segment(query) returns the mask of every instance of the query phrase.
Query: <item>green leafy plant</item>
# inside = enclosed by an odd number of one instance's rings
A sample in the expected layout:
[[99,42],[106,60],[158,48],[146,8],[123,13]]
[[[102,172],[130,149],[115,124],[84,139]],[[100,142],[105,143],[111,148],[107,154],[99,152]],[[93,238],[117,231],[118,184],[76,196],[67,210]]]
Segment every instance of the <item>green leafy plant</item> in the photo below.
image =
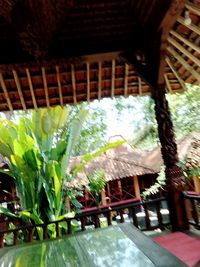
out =
[[165,166],[161,166],[161,168],[155,183],[149,188],[144,191],[141,195],[143,199],[145,199],[149,197],[150,195],[157,194],[161,188],[162,190],[163,188],[164,187],[166,183],[165,170]]
[[99,195],[100,193],[104,188],[106,183],[105,180],[105,174],[104,170],[100,169],[97,169],[92,175],[88,176],[89,183],[88,188],[91,193],[94,197],[95,201],[95,203],[98,207],[100,204],[100,199]]
[[[73,150],[76,144],[88,112],[85,110],[80,110],[71,118],[68,108],[63,109],[58,107],[33,111],[31,117],[21,117],[18,124],[5,120],[0,120],[0,153],[7,159],[9,170],[2,169],[1,172],[4,172],[14,178],[18,195],[20,200],[21,208],[21,212],[11,212],[8,208],[0,207],[0,213],[4,213],[7,216],[22,219],[25,224],[33,223],[38,224],[49,221],[59,220],[69,215],[65,203],[66,192],[70,193],[75,203],[75,196],[76,192],[66,191],[63,185],[65,181],[70,183],[74,175],[84,167],[86,163],[98,155],[110,148],[122,144],[118,142],[108,145],[93,154],[88,154],[83,157],[83,161],[74,170],[71,175],[66,172]],[[38,234],[40,239],[42,239],[42,229],[38,227]],[[54,229],[49,229],[53,237],[55,234]],[[76,201],[75,205],[79,205]]]

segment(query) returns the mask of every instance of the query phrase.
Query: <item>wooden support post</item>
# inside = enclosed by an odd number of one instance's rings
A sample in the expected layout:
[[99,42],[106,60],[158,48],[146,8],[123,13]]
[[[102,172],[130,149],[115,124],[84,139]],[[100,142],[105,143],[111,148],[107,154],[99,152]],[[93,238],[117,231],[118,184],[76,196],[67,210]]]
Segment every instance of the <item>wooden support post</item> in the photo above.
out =
[[101,201],[102,205],[106,205],[107,204],[105,191],[104,189],[102,192],[101,190]]
[[70,204],[70,200],[69,197],[66,197],[66,207],[68,212],[70,212],[71,208]]
[[153,98],[155,102],[155,108],[156,118],[158,123],[158,127],[159,137],[161,144],[161,152],[166,168],[167,190],[168,208],[169,206],[171,225],[172,223],[172,230],[175,231],[185,230],[189,227],[188,225],[184,200],[182,192],[184,188],[185,182],[182,170],[178,166],[177,147],[174,138],[173,127],[171,119],[167,101],[165,95],[164,85],[158,85],[153,91]]
[[196,192],[199,193],[200,193],[200,178],[196,176],[193,176],[194,187]]
[[140,198],[140,189],[139,185],[138,176],[133,176],[133,181],[134,185],[135,195],[137,198]]

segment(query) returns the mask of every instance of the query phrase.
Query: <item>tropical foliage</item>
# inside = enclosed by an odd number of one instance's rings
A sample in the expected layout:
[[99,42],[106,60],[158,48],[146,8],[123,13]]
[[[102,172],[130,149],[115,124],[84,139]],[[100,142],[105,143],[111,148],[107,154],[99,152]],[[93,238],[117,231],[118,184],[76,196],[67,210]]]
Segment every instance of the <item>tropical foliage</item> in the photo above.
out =
[[100,169],[97,169],[92,175],[88,176],[89,183],[88,188],[91,193],[94,197],[96,206],[99,206],[100,204],[100,193],[104,188],[106,183],[105,180],[105,174],[104,170]]
[[159,193],[160,190],[163,190],[166,183],[165,168],[165,166],[161,166],[161,168],[155,183],[144,191],[141,195],[143,199],[147,199],[149,196],[154,195],[158,193]]
[[[69,115],[69,108],[55,107],[57,108],[41,109],[37,111],[33,111],[31,117],[21,117],[18,124],[11,121],[5,120],[0,120],[0,154],[7,158],[9,169],[7,173],[15,179],[16,186],[20,201],[22,211],[16,214],[5,208],[1,207],[0,211],[4,213],[8,216],[22,218],[24,222],[28,223],[31,221],[37,224],[42,222],[58,220],[68,215],[64,201],[66,194],[74,200],[76,192],[64,186],[65,182],[70,182],[73,178],[85,165],[85,164],[96,156],[104,152],[111,147],[114,147],[122,143],[118,142],[110,144],[99,150],[85,155],[80,165],[76,167],[72,174],[66,172],[69,161],[75,147],[83,125],[88,113],[86,110],[79,110],[73,117]],[[5,172],[5,170],[0,171]]]

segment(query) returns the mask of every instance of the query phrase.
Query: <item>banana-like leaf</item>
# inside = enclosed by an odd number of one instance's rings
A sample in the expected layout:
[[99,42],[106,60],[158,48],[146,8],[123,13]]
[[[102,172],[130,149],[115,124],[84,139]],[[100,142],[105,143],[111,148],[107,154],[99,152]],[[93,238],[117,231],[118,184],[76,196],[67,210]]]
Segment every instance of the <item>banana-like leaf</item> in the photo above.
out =
[[10,147],[10,146],[7,145],[0,141],[0,154],[4,156],[5,157],[10,158],[10,155],[13,153]]
[[81,171],[84,168],[87,163],[96,157],[100,155],[110,149],[113,148],[117,147],[123,144],[124,143],[126,142],[124,141],[118,141],[116,142],[110,143],[105,146],[97,151],[93,153],[89,153],[83,156],[81,163],[76,166],[72,171],[73,172],[71,172],[73,176],[76,176],[80,170]]
[[62,175],[63,177],[66,173],[66,169],[69,163],[69,160],[71,156],[73,150],[76,144],[82,128],[84,122],[88,114],[88,111],[86,110],[80,110],[77,115],[75,119],[71,122],[70,129],[70,131],[67,142],[67,146],[65,154],[63,157],[61,164]]
[[46,109],[44,109],[43,112],[41,120],[42,125],[42,129],[45,134],[46,135],[47,135],[51,134],[52,130],[52,125],[51,120],[50,111]]
[[9,217],[18,218],[20,218],[20,216],[14,213],[7,208],[0,206],[0,214],[3,214]]

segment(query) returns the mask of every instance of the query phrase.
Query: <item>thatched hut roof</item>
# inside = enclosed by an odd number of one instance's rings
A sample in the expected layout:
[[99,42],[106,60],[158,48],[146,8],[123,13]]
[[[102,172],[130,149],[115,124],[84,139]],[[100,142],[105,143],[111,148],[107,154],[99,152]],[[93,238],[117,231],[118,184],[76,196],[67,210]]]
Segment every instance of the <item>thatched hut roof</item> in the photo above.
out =
[[[177,148],[178,156],[180,160],[183,160],[188,159],[185,161],[194,166],[200,165],[200,133],[191,133],[191,134],[185,137],[178,141],[177,142]],[[160,148],[157,148],[152,151],[148,152],[143,158],[143,164],[155,170],[159,171],[160,167],[163,163],[163,161]]]
[[[156,172],[155,170],[143,164],[142,159],[146,153],[140,150],[133,148],[129,143],[124,143],[118,147],[109,150],[100,156],[95,158],[87,164],[81,172],[75,178],[72,184],[76,186],[79,185],[84,185],[88,184],[88,180],[87,176],[93,174],[96,169],[103,169],[105,172],[105,180],[108,181],[139,175],[151,174],[155,174]],[[72,158],[70,163],[69,170],[71,170],[77,165],[81,162],[81,156]],[[114,141],[113,138],[109,141]],[[122,138],[117,137],[118,140]]]

